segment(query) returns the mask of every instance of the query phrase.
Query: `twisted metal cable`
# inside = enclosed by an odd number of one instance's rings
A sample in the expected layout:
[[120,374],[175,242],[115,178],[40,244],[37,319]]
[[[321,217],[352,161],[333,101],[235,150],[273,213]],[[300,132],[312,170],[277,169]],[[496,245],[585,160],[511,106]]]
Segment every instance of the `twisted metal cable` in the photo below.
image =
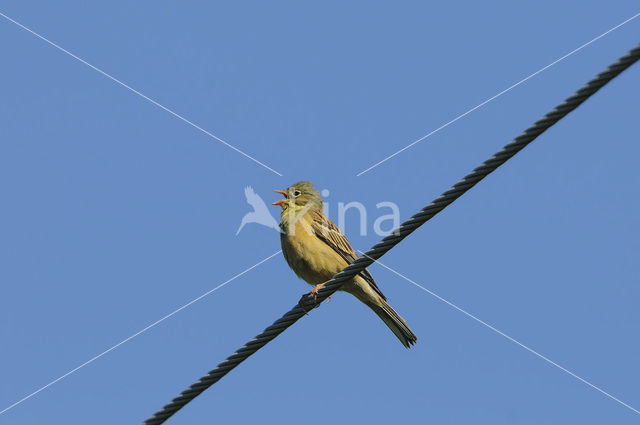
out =
[[176,412],[223,377],[230,371],[281,333],[335,292],[347,281],[351,279],[382,256],[406,237],[453,202],[530,143],[546,130],[576,108],[597,91],[627,68],[640,59],[640,44],[615,62],[554,109],[453,186],[419,212],[403,223],[399,227],[326,283],[319,291],[315,300],[310,297],[303,298],[300,303],[234,353],[143,423],[145,425],[158,425],[163,423]]

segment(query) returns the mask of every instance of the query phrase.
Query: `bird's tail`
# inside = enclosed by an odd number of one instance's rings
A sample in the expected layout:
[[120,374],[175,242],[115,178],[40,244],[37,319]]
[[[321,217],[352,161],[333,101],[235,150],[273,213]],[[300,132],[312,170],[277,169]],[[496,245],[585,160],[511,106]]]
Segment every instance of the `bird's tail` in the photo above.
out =
[[244,216],[239,227],[237,230],[236,235],[237,236],[240,232],[246,223],[245,221],[245,217]]
[[375,303],[371,301],[366,303],[384,322],[402,343],[407,348],[416,343],[417,338],[403,318],[383,299],[380,296]]

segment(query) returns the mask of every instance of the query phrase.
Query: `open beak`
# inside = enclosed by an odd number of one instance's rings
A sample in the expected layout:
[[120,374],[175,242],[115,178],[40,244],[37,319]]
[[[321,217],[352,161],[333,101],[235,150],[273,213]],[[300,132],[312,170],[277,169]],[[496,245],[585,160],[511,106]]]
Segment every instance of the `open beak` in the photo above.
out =
[[274,190],[274,192],[282,194],[285,198],[286,199],[282,199],[273,203],[271,205],[280,206],[286,202],[288,197],[287,192],[284,190]]

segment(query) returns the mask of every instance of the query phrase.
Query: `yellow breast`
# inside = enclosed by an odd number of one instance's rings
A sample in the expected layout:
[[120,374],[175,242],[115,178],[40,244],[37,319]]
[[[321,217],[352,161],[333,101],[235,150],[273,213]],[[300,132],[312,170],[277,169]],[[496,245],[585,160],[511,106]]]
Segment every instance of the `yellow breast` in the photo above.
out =
[[289,265],[299,277],[308,283],[314,285],[325,282],[348,265],[335,251],[316,236],[305,218],[303,216],[300,220],[296,220],[285,233],[281,233],[281,243],[284,256]]

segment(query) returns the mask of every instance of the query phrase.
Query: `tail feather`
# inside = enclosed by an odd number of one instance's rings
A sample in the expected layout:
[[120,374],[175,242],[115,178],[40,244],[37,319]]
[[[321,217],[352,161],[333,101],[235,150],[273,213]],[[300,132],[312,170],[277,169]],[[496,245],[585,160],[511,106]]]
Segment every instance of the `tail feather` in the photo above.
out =
[[384,322],[407,349],[409,347],[417,342],[417,338],[403,318],[383,299],[379,298],[378,303],[368,302],[367,304]]

